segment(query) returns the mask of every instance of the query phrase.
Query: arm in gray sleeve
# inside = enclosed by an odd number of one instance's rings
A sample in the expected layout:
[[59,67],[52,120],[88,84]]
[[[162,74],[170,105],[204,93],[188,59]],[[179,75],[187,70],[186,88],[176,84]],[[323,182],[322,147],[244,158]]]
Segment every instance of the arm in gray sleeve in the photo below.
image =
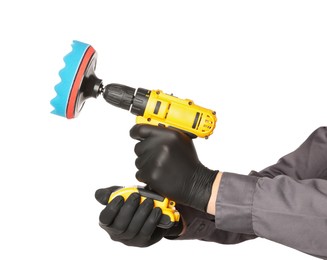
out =
[[[251,176],[273,178],[279,175],[287,175],[293,178],[300,179],[306,179],[318,177],[327,177],[327,171],[322,169],[327,169],[327,161],[325,157],[327,149],[327,127],[320,127],[310,135],[304,143],[297,149],[293,152],[283,157],[275,164],[259,172],[251,172]],[[232,232],[226,231],[216,228],[210,215],[198,211],[184,206],[180,206],[179,210],[184,218],[187,227],[185,233],[177,239],[198,239],[215,242],[223,244],[233,244],[242,242],[256,237],[251,229],[243,231],[241,232],[250,233],[252,234],[245,234],[237,232]],[[250,190],[249,197],[245,196],[243,199],[248,200],[248,203],[252,204],[252,191],[254,191],[253,185],[258,179],[253,177],[250,178],[242,176],[241,180],[244,190]],[[229,218],[233,223],[235,230],[239,230],[237,224],[239,227],[250,226],[243,223],[244,220],[245,222],[250,218],[241,218],[236,214],[234,207],[233,213]],[[237,191],[239,182],[227,184],[228,185],[235,185],[234,189],[230,190],[236,190],[234,197],[238,194],[243,195],[242,192]],[[307,158],[314,158],[314,161],[308,162]],[[251,216],[251,208],[248,213],[249,217]],[[224,181],[228,182],[227,177]]]
[[243,242],[247,240],[253,239],[258,236],[251,234],[243,234],[221,230],[215,227],[215,220],[214,216],[197,210],[190,207],[181,205],[177,205],[177,208],[181,215],[185,226],[186,226],[184,234],[175,239],[182,240],[187,240],[194,239],[206,241],[214,242],[222,244],[235,244]]
[[295,179],[300,179],[298,180],[317,178],[327,179],[327,127],[320,127],[313,132],[305,141],[303,144],[294,151],[289,154],[284,156],[275,164],[263,170],[258,173],[252,171],[252,175],[260,177],[266,176],[272,178],[279,175],[286,175]]
[[216,206],[216,227],[227,231],[252,234],[269,239],[318,257],[327,258],[327,131],[327,127],[322,127],[314,131],[302,145],[295,151],[283,157],[275,164],[258,173],[252,171],[251,176],[247,176],[230,173],[224,173],[220,184]]
[[272,179],[266,177],[260,178],[229,173],[224,173],[221,182],[216,203],[216,227],[230,232],[254,234],[259,236],[293,248],[317,257],[327,258],[327,180],[320,179],[296,180],[284,175],[278,176]]

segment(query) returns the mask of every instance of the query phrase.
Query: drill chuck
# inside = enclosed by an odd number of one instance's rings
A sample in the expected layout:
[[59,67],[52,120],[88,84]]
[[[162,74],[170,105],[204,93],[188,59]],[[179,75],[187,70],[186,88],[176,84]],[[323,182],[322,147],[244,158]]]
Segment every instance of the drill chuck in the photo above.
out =
[[133,102],[134,97],[135,89],[124,85],[118,84],[109,84],[104,87],[103,94],[104,99],[110,104],[121,108],[126,110],[130,110],[130,107]]
[[115,106],[129,111],[130,110],[132,114],[139,116],[143,115],[150,95],[150,91],[145,89],[140,88],[135,92],[136,89],[125,85],[113,83],[105,86],[102,91],[104,99],[110,104]]

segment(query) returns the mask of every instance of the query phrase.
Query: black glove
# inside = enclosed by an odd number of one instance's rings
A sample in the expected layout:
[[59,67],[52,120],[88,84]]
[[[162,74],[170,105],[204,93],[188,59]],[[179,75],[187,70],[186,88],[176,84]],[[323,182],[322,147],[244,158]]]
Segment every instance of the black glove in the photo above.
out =
[[135,152],[138,157],[135,162],[136,167],[140,170],[135,174],[138,180],[147,184],[154,190],[161,195],[180,203],[197,209],[202,211],[206,211],[208,202],[211,195],[212,186],[218,171],[213,171],[203,166],[199,160],[192,140],[185,134],[179,130],[149,125],[135,125],[130,131],[131,137],[141,141],[135,145]]
[[112,192],[122,187],[116,186],[115,186],[104,189],[100,189],[96,191],[95,196],[98,202],[106,206],[104,210],[100,213],[99,221],[100,226],[109,234],[112,240],[117,241],[129,246],[142,247],[147,247],[161,240],[164,236],[171,237],[176,237],[182,232],[182,220],[175,226],[169,229],[164,229],[157,227],[161,217],[162,213],[160,208],[153,208],[154,206],[153,200],[148,198],[140,204],[140,195],[136,193],[131,194],[125,202],[122,196],[118,196],[109,203],[107,202]]

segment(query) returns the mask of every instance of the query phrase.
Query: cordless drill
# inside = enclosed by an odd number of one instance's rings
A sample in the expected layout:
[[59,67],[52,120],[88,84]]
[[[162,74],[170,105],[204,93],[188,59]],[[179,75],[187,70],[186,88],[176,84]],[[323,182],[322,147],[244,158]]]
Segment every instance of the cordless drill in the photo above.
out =
[[[59,73],[62,81],[55,86],[57,96],[51,100],[51,105],[55,108],[51,113],[71,119],[77,117],[88,98],[96,98],[101,94],[108,103],[126,110],[137,116],[136,121],[137,124],[149,124],[158,126],[178,129],[186,133],[192,138],[198,137],[207,138],[212,134],[216,124],[217,119],[214,111],[198,106],[191,100],[178,98],[172,95],[166,94],[159,90],[149,90],[142,88],[137,89],[127,86],[119,84],[109,84],[104,86],[101,79],[96,76],[95,71],[97,59],[97,54],[91,45],[77,41],[73,41],[72,47],[72,51],[64,57],[65,66]],[[174,223],[178,222],[180,217],[178,212],[175,208],[175,202],[161,196],[142,187],[126,187],[118,190],[112,193],[109,199],[109,202],[117,196],[122,196],[125,200],[134,192],[140,193],[141,197],[141,202],[146,198],[152,198],[156,207],[161,207],[163,214],[159,226],[166,228],[171,227]]]

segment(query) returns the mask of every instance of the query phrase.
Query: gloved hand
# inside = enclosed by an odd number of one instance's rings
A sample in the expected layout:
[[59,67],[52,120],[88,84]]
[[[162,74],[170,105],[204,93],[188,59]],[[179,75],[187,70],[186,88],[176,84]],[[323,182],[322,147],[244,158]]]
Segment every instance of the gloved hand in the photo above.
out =
[[218,172],[210,170],[204,166],[199,160],[192,140],[184,133],[175,129],[140,124],[133,127],[130,131],[131,137],[141,141],[135,145],[135,152],[138,157],[134,163],[139,170],[136,174],[136,178],[140,181],[146,183],[151,188],[161,195],[177,202],[197,209],[202,211],[206,211],[208,202],[211,195],[212,186]]
[[122,187],[116,186],[97,190],[95,194],[97,201],[106,206],[99,215],[100,226],[108,233],[112,240],[117,241],[129,246],[142,247],[147,247],[159,241],[164,237],[177,237],[181,232],[183,227],[182,220],[175,226],[169,229],[164,229],[157,227],[161,217],[162,213],[160,208],[153,208],[154,205],[153,200],[148,198],[140,204],[140,195],[136,193],[131,194],[125,202],[122,196],[118,196],[109,203],[108,202],[111,193]]

